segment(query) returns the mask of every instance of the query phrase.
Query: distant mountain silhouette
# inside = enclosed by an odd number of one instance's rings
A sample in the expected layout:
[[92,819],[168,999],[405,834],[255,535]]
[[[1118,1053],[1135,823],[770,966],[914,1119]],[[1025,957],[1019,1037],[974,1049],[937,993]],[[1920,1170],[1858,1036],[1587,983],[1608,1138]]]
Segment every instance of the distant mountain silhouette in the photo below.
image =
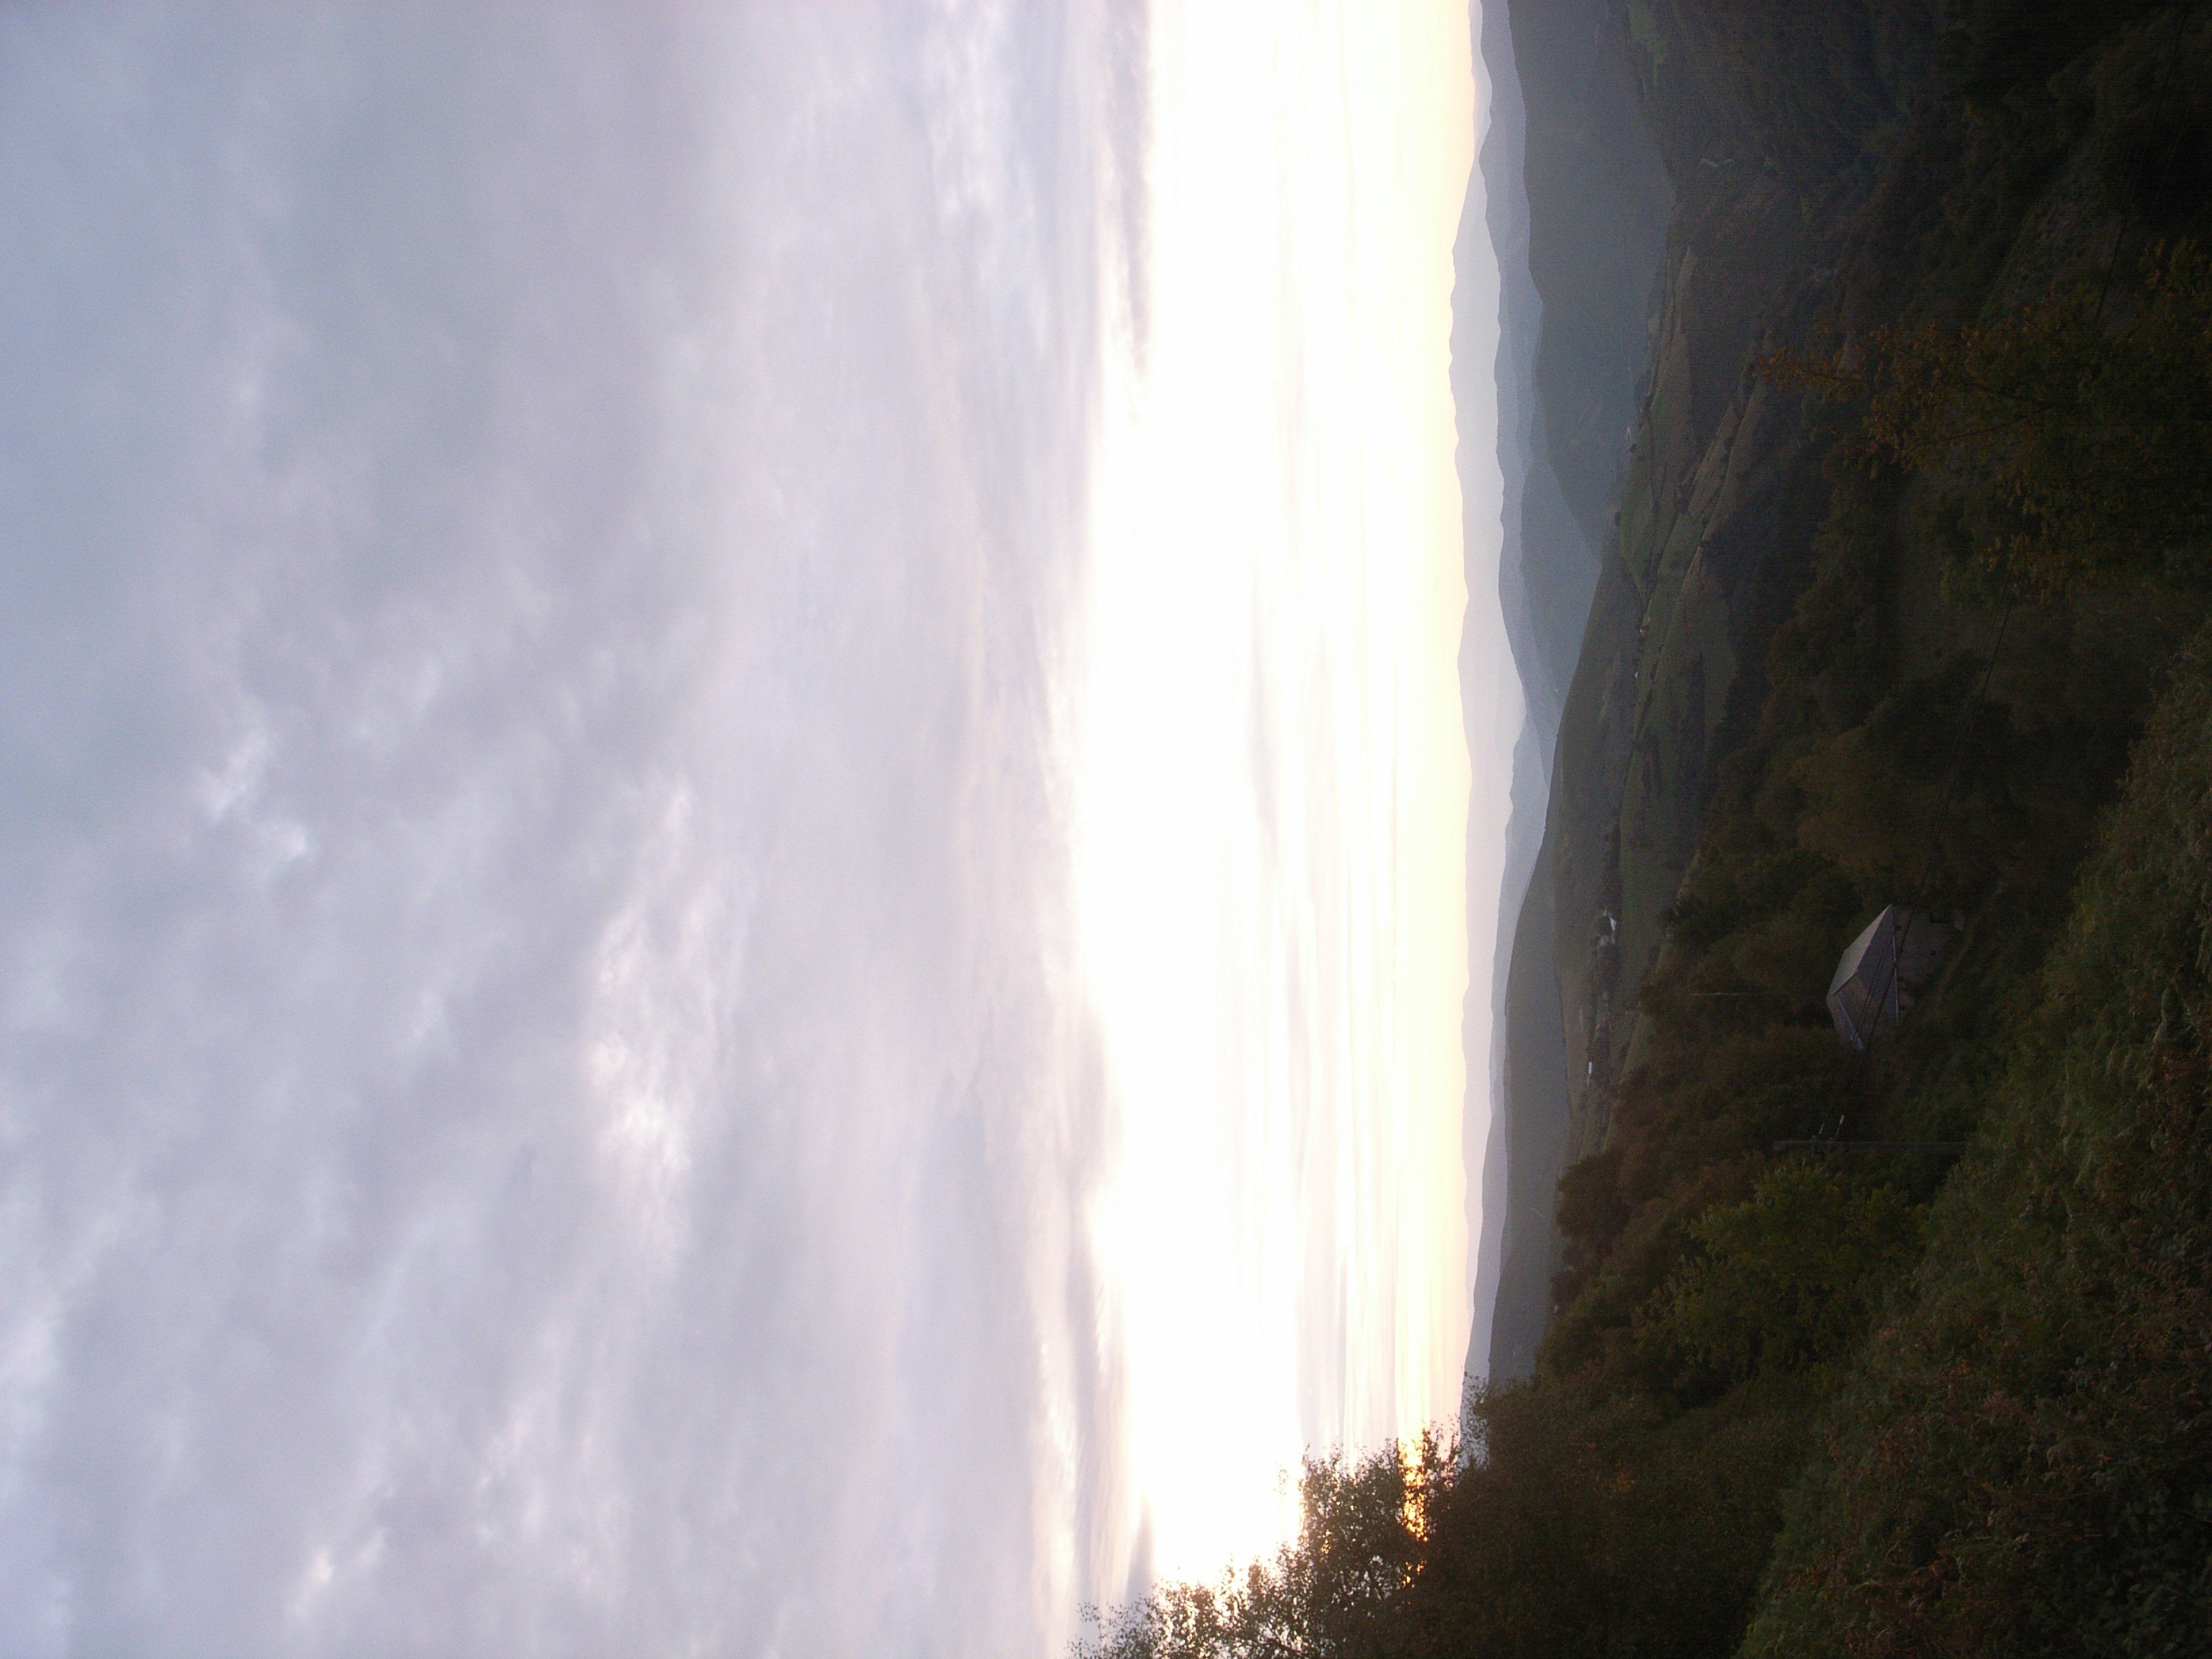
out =
[[[1486,1150],[1469,1374],[1517,1376],[1528,1371],[1547,1317],[1555,1247],[1550,1200],[1568,1143],[1565,1044],[1554,970],[1555,902],[1545,835],[1553,758],[1629,447],[1672,199],[1629,64],[1625,23],[1603,0],[1512,0],[1476,9],[1474,21],[1492,100],[1459,241],[1452,381],[1462,409],[1487,394],[1495,372],[1504,496],[1500,596],[1529,720],[1516,749],[1493,1008],[1498,1075],[1468,1079],[1471,1129],[1486,1098],[1498,1103]],[[1500,343],[1496,364],[1477,361],[1476,286],[1468,279],[1486,233],[1501,268]],[[1462,452],[1463,477],[1480,459]]]

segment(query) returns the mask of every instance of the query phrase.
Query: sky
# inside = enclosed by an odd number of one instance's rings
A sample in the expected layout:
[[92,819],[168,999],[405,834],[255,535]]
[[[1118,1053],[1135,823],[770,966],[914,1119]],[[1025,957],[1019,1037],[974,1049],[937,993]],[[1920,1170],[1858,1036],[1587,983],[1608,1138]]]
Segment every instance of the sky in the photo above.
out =
[[1469,1317],[1466,1079],[1488,1077],[1489,914],[1518,712],[1497,611],[1490,501],[1462,501],[1451,404],[1452,253],[1480,121],[1466,9],[1444,3],[744,3],[16,7],[0,13],[0,1650],[13,1655],[1017,1655],[1061,1650],[1082,1604],[1217,1567],[1281,1537],[1303,1450],[1374,1444],[1455,1415]]

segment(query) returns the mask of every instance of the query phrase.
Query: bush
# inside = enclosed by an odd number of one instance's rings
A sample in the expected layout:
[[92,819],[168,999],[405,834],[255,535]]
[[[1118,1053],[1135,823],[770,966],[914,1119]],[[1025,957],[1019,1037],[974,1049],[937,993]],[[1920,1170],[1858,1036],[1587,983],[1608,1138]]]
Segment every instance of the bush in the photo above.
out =
[[2140,751],[1996,1096],[1984,1150],[1935,1202],[1914,1304],[1877,1338],[1785,1536],[1747,1651],[1762,1655],[2142,1655],[2197,1653],[2212,1623],[2212,1186],[2203,1172],[2212,1166],[2212,635],[2194,650]]
[[1796,1163],[1773,1170],[1745,1203],[1709,1210],[1689,1226],[1705,1256],[1678,1268],[1654,1315],[1669,1339],[1698,1360],[1735,1382],[1839,1359],[1863,1336],[1880,1291],[1917,1255],[1917,1213],[1905,1196],[1890,1187],[1856,1192],[1832,1170]]

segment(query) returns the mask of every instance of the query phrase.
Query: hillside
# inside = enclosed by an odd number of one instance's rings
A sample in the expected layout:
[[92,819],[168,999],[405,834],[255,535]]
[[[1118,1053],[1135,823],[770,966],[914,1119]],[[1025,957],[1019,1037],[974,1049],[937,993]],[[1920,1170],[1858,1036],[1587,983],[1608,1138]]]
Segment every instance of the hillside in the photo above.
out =
[[[1657,956],[1662,915],[1692,859],[1705,795],[1762,695],[1762,646],[1806,580],[1826,494],[1800,401],[1744,377],[1753,351],[1778,335],[1793,338],[1864,273],[1852,268],[1852,243],[1879,182],[1876,157],[1935,58],[1932,7],[1819,8],[1824,31],[1721,27],[1761,11],[1672,5],[1629,7],[1632,59],[1676,197],[1662,294],[1630,459],[1564,718],[1553,780],[1545,859],[1553,878],[1553,974],[1563,1023],[1570,1117],[1564,1156],[1589,1155],[1603,1146],[1635,1033],[1635,990]],[[1546,1297],[1561,1265],[1555,1237],[1534,1279]]]
[[[1468,1373],[1526,1374],[1542,1329],[1553,1249],[1549,1198],[1564,1157],[1568,1113],[1551,927],[1554,881],[1543,854],[1545,818],[1562,710],[1626,456],[1671,197],[1635,90],[1625,19],[1602,0],[1518,0],[1480,9],[1480,52],[1492,83],[1488,125],[1457,252],[1453,382],[1462,410],[1474,410],[1496,389],[1504,493],[1502,527],[1469,520],[1469,541],[1502,531],[1500,599],[1528,708],[1516,761],[1492,1017],[1502,1076],[1470,1078],[1470,1131],[1488,1126],[1479,1212],[1484,1224]],[[1481,349],[1484,286],[1476,270],[1486,235],[1502,276],[1496,350]],[[1463,447],[1463,467],[1488,464]]]
[[[1308,1467],[1306,1532],[1278,1559],[1217,1586],[1170,1586],[1101,1632],[1109,1654],[1850,1655],[2191,1654],[2212,1621],[2212,3],[2064,8],[2037,0],[1754,5],[1733,0],[1631,0],[1617,14],[1675,204],[1632,452],[1561,720],[1547,840],[1572,1152],[1549,1200],[1548,1325],[1522,1380],[1503,1282],[1492,1382],[1469,1392],[1462,1458],[1439,1443]],[[1840,951],[1891,903],[1947,923],[1949,948],[1900,1026],[1857,1054],[1840,1042],[1822,1001]]]

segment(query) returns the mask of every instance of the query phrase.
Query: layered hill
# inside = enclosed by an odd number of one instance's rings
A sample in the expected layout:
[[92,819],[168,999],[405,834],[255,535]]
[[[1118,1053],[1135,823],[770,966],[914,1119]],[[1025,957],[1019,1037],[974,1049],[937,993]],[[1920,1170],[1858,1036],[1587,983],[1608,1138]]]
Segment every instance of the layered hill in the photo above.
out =
[[[1601,340],[1618,351],[1624,330],[1589,325],[1606,307],[1638,313],[1633,401],[1607,457],[1594,423],[1579,431],[1583,529],[1601,556],[1548,772],[1546,836],[1515,934],[1504,1007],[1503,1241],[1487,1375],[1525,1375],[1556,1306],[1563,1243],[1552,1222],[1552,1191],[1565,1164],[1602,1150],[1635,1033],[1634,997],[1659,951],[1663,915],[1694,854],[1701,811],[1721,757],[1741,738],[1764,695],[1764,646],[1808,577],[1811,542],[1828,505],[1801,399],[1744,375],[1755,349],[1801,334],[1850,290],[1851,252],[1881,179],[1882,157],[1936,63],[1939,6],[1927,2],[1763,8],[1638,2],[1591,5],[1582,27],[1565,27],[1554,7],[1513,7],[1516,29],[1550,32],[1554,58],[1580,70],[1522,77],[1531,135],[1526,185],[1534,223],[1589,216],[1529,266],[1551,331],[1577,347],[1540,364],[1538,397],[1589,410],[1608,381],[1593,358]],[[1564,166],[1563,131],[1601,124],[1615,155],[1642,147],[1654,165],[1643,204],[1670,207],[1655,283],[1613,260],[1588,263],[1588,245],[1624,218]]]
[[[1453,362],[1455,395],[1465,410],[1495,395],[1504,493],[1502,526],[1469,523],[1470,539],[1503,532],[1500,598],[1528,710],[1516,757],[1492,1018],[1498,1073],[1470,1079],[1470,1127],[1486,1132],[1470,1376],[1526,1371],[1543,1323],[1553,1248],[1549,1199],[1565,1152],[1569,1115],[1565,1046],[1553,965],[1555,881],[1543,837],[1560,721],[1624,471],[1656,295],[1670,196],[1633,79],[1626,16],[1607,0],[1497,1],[1475,9],[1489,118],[1462,226]],[[1499,281],[1497,351],[1486,356],[1472,307],[1488,297],[1475,267],[1494,257]],[[1462,450],[1463,470],[1485,459]]]

